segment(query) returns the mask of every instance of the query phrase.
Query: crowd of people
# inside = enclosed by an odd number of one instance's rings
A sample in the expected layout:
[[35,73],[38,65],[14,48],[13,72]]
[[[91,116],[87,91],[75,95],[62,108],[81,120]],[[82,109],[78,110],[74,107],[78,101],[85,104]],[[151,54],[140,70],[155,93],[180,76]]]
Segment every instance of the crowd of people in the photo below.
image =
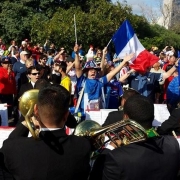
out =
[[[8,103],[8,119],[14,118],[14,124],[15,128],[4,142],[0,152],[0,178],[21,180],[19,179],[41,179],[88,180],[150,179],[165,179],[170,180],[179,178],[178,174],[180,167],[180,148],[178,142],[174,136],[180,134],[179,110],[179,93],[178,60],[175,49],[170,46],[166,46],[162,51],[153,46],[150,52],[159,57],[159,61],[142,73],[130,68],[129,62],[136,54],[128,54],[123,59],[119,59],[116,53],[112,56],[107,47],[101,48],[94,48],[91,44],[87,53],[83,49],[82,45],[75,45],[72,54],[67,54],[67,50],[62,46],[58,50],[54,44],[47,41],[42,47],[39,43],[34,47],[27,39],[22,42],[19,48],[14,40],[11,42],[11,46],[7,49],[0,38],[1,57],[0,78],[0,103]],[[102,126],[106,126],[125,119],[132,119],[142,126],[147,134],[146,140],[136,142],[123,146],[123,141],[116,139],[117,143],[111,142],[96,150],[92,147],[92,139],[85,137],[79,137],[75,135],[66,135],[65,126],[75,128],[83,119],[77,120],[76,113],[85,114],[86,110],[117,109],[119,110],[110,113]],[[26,121],[19,111],[19,101],[25,92],[32,89],[39,89],[37,102],[34,106],[34,111],[32,120],[34,124],[39,130],[39,136],[38,140],[28,136],[29,130]],[[151,125],[154,118],[154,103],[166,103],[171,116],[161,126],[156,129]],[[90,167],[91,155],[94,150],[98,153],[97,157]],[[115,134],[121,133],[117,129]],[[4,125],[2,120],[1,125]]]

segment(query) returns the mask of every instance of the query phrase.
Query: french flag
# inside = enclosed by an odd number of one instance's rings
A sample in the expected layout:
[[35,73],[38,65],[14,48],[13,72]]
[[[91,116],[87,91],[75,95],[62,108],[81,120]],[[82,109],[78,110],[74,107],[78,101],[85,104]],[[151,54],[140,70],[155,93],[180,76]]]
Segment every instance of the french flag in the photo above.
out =
[[135,57],[130,61],[130,67],[138,72],[142,73],[146,72],[146,69],[151,66],[159,60],[160,59],[156,56],[147,51],[140,42],[137,37],[131,25],[128,20],[125,20],[123,23],[113,36],[112,39],[113,43],[114,42],[116,53],[119,58],[124,59],[125,56],[132,53],[135,53]]

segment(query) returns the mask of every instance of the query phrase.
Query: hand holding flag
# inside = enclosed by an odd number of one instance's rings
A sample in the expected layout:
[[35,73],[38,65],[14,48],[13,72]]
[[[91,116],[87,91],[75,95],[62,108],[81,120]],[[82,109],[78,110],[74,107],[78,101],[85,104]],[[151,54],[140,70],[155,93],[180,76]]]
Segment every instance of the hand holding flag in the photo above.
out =
[[107,47],[108,46],[104,47],[103,52],[104,55],[108,54],[107,53]]

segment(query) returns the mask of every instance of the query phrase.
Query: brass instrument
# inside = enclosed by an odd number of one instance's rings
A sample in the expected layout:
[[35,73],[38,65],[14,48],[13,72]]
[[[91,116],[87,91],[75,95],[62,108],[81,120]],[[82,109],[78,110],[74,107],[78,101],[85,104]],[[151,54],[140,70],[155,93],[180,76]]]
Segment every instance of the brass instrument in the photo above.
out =
[[[96,150],[101,148],[104,144],[110,141],[112,141],[117,147],[119,146],[116,142],[116,140],[120,140],[121,141],[121,145],[129,145],[127,144],[143,141],[147,139],[147,135],[146,131],[141,125],[134,121],[130,119],[125,119],[127,120],[122,120],[104,127],[101,127],[97,122],[90,120],[83,121],[82,123],[78,124],[75,130],[74,134],[78,136],[82,136],[86,137],[91,140],[93,146]],[[105,134],[109,138],[108,140],[104,142],[105,138]]]
[[35,103],[36,104],[39,91],[38,89],[27,90],[20,98],[19,101],[19,107],[20,111],[25,118],[26,123],[29,130],[32,135],[35,139],[38,139],[39,134],[39,130],[37,129],[36,128],[32,120],[31,119],[33,115],[34,107]]

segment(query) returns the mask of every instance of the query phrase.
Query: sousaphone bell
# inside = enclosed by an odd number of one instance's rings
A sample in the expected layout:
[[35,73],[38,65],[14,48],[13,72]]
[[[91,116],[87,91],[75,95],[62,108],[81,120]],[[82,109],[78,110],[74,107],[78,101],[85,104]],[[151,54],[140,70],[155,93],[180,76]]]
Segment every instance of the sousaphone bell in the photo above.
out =
[[[110,141],[113,142],[118,148],[117,140],[121,141],[121,146],[123,145],[127,145],[132,143],[145,141],[147,138],[147,134],[145,129],[139,124],[133,120],[131,119],[124,119],[126,120],[121,120],[115,123],[102,127],[101,126],[101,125],[96,122],[92,120],[86,120],[77,125],[76,129],[75,130],[74,135],[81,136],[88,138],[91,142],[95,150],[97,150],[103,147],[106,143]],[[105,136],[109,138],[105,142]]]
[[38,139],[39,135],[39,130],[37,129],[36,128],[31,118],[33,117],[34,107],[34,106],[37,102],[38,95],[39,91],[38,89],[31,89],[33,90],[29,90],[25,92],[24,93],[19,99],[19,109],[21,113],[24,117],[28,128],[30,132],[35,139]]

